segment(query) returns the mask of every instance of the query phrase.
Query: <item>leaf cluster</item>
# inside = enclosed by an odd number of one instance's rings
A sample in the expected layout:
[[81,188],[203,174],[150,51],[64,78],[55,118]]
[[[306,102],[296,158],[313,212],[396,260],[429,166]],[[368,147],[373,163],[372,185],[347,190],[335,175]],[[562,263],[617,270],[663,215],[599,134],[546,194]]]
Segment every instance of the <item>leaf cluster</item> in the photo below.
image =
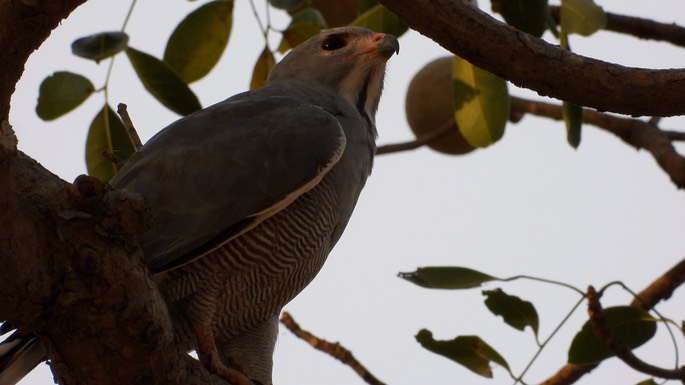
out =
[[[86,143],[85,157],[88,173],[102,180],[109,180],[118,170],[117,163],[121,164],[135,151],[122,122],[110,106],[107,95],[107,87],[114,57],[122,53],[127,58],[144,88],[161,104],[179,115],[187,115],[201,109],[202,105],[190,85],[208,75],[220,60],[231,36],[234,2],[230,0],[212,0],[201,5],[184,17],[170,34],[161,59],[133,47],[130,43],[130,36],[123,30],[102,32],[76,39],[72,44],[72,53],[97,64],[109,59],[110,71],[103,87],[97,89],[91,80],[82,75],[68,71],[58,71],[44,79],[40,87],[36,113],[42,119],[48,121],[54,120],[75,109],[97,92],[104,92],[105,98],[104,105],[91,122]],[[283,36],[276,52],[281,54],[303,42],[324,28],[342,23],[360,26],[400,36],[409,28],[396,16],[375,1],[355,1],[342,4],[328,1],[276,0],[269,2],[272,7],[287,11],[292,17],[286,29],[277,32]],[[275,30],[268,24],[264,28],[265,46],[255,63],[250,84],[251,89],[262,86],[276,63],[275,53],[268,45],[268,34]]]
[[[491,364],[496,364],[508,371],[512,378],[518,382],[525,383],[522,377],[544,347],[567,320],[570,313],[544,342],[540,342],[539,328],[540,322],[538,313],[533,303],[514,295],[510,295],[500,288],[482,291],[485,307],[496,316],[500,316],[507,325],[521,332],[530,327],[539,350],[526,369],[520,375],[515,375],[504,357],[492,346],[488,344],[479,336],[458,336],[450,340],[436,340],[428,329],[421,329],[416,336],[417,341],[426,349],[456,362],[475,373],[488,378],[493,377]],[[479,271],[464,267],[441,266],[419,268],[413,272],[399,273],[400,277],[421,287],[432,289],[460,290],[480,287],[485,284],[497,281],[504,282],[526,278],[542,281],[548,284],[557,283],[546,280],[522,276],[502,279]],[[640,347],[656,335],[658,319],[643,309],[630,306],[616,306],[603,309],[603,315],[612,336],[631,350]],[[588,320],[576,334],[568,349],[568,363],[580,365],[596,364],[615,355],[605,339],[598,333],[592,321]],[[577,309],[580,302],[572,308]],[[587,297],[583,294],[580,301]],[[582,294],[581,290],[574,290]]]

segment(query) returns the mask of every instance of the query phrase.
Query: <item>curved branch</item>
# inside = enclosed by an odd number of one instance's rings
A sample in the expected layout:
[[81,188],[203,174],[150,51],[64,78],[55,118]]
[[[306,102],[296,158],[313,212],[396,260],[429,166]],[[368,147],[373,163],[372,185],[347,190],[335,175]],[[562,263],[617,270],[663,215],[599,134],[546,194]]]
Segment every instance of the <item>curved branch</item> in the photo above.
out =
[[307,342],[313,347],[318,350],[328,354],[337,359],[352,369],[369,385],[385,385],[379,380],[365,367],[355,358],[349,350],[337,343],[332,343],[317,337],[299,326],[288,312],[284,312],[281,317],[281,323],[287,327],[295,336]]
[[[642,120],[619,117],[587,109],[583,110],[583,121],[612,133],[636,149],[644,149],[650,152],[659,165],[669,176],[674,184],[681,189],[685,189],[685,158],[677,152],[672,143],[673,137],[680,137],[674,133],[663,131],[653,124]],[[513,97],[511,101],[512,111],[527,113],[548,117],[557,120],[563,119],[562,107],[554,104]]]
[[[484,69],[506,79],[519,86],[537,91],[540,95],[545,95],[602,111],[609,111],[636,116],[669,116],[685,114],[685,106],[682,102],[682,91],[685,87],[685,70],[677,69],[652,70],[627,67],[577,55],[497,21],[473,5],[467,0],[379,0],[413,28],[437,42],[445,48]],[[645,95],[659,96],[645,99]]]
[[[676,264],[676,265],[638,294],[636,298],[630,305],[647,310],[652,309],[656,304],[663,300],[670,298],[674,290],[685,283],[685,258]],[[596,368],[599,364],[585,365],[567,364],[559,369],[558,372],[543,382],[542,385],[569,385],[574,383],[583,376]]]
[[[631,16],[617,14],[609,12],[605,12],[607,19],[605,30],[630,35],[639,38],[668,42],[677,46],[685,47],[685,28],[673,23],[663,23],[648,19]],[[549,6],[550,11],[554,18],[559,22],[560,6]]]
[[656,377],[667,379],[675,379],[685,382],[685,365],[672,370],[655,366],[645,362],[638,358],[632,351],[632,350],[613,334],[610,328],[600,301],[601,294],[596,291],[591,285],[587,292],[589,318],[598,337],[612,352],[626,364],[637,371]]
[[455,129],[453,122],[448,122],[448,123],[436,130],[413,140],[406,142],[387,144],[377,147],[376,155],[381,155],[417,149],[442,137],[448,134]]

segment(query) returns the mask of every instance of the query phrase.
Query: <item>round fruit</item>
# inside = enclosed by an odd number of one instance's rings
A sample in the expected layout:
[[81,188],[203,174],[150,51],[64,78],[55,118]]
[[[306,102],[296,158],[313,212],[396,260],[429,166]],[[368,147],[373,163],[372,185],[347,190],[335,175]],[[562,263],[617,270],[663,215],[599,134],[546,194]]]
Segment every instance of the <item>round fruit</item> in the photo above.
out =
[[453,103],[454,92],[451,72],[452,68],[452,57],[441,57],[427,64],[414,76],[408,88],[405,105],[407,120],[415,136],[419,138],[442,129],[449,124],[451,128],[448,132],[427,144],[430,148],[443,153],[455,155],[465,154],[473,151],[474,147],[467,142],[459,131],[454,120]]

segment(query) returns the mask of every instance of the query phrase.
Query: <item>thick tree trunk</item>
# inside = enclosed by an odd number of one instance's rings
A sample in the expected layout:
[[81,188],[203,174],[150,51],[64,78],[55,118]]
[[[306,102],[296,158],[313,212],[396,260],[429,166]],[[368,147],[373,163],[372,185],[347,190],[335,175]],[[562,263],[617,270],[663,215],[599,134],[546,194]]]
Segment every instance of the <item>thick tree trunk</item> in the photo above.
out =
[[212,379],[198,363],[174,345],[172,328],[164,302],[156,288],[144,263],[138,246],[138,238],[147,224],[146,206],[141,198],[125,191],[109,189],[107,185],[89,177],[79,177],[74,184],[67,184],[19,151],[12,157],[12,150],[4,149],[0,172],[0,206],[3,214],[0,221],[0,319],[8,320],[26,334],[34,333],[47,344],[53,371],[61,384],[192,384],[211,383]]
[[54,374],[61,384],[204,384],[216,382],[201,365],[174,345],[172,328],[165,305],[144,264],[137,239],[147,225],[147,209],[141,198],[122,191],[112,191],[107,185],[88,177],[80,177],[73,185],[65,182],[16,149],[16,141],[8,119],[10,99],[30,54],[39,47],[57,25],[85,0],[25,1],[0,1],[0,69],[0,157],[0,308],[0,320],[7,320],[25,334],[35,334],[47,344]]

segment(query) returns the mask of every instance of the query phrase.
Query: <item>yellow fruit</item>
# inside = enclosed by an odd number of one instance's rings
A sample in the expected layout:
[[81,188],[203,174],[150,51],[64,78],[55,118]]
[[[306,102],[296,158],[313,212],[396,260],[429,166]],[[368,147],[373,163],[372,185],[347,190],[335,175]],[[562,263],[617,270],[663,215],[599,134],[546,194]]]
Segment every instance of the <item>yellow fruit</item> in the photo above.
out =
[[430,148],[443,153],[457,155],[469,153],[475,149],[464,138],[459,131],[454,120],[453,103],[454,88],[451,74],[452,68],[452,57],[443,57],[430,62],[419,71],[411,81],[406,95],[405,108],[408,122],[415,136],[419,138],[442,129],[445,125],[449,124],[451,128],[449,132],[435,139],[427,144]]

